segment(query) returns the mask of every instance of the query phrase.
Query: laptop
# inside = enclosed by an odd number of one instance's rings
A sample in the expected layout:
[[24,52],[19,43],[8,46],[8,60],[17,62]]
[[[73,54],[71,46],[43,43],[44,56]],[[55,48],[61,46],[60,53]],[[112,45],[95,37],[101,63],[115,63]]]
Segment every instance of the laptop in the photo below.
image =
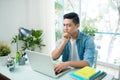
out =
[[33,70],[41,73],[51,77],[56,78],[60,76],[69,71],[70,71],[71,68],[70,67],[65,69],[59,73],[56,73],[54,70],[54,66],[55,64],[50,56],[50,55],[43,53],[33,51],[27,50],[26,51],[27,55],[30,65]]

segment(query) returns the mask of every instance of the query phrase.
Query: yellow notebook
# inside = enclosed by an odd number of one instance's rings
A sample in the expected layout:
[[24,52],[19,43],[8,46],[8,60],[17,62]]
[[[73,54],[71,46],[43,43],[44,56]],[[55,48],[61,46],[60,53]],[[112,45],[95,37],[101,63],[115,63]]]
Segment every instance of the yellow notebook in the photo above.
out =
[[83,68],[78,70],[74,73],[75,75],[80,76],[84,78],[88,79],[96,73],[96,69],[91,67],[86,66],[86,67]]

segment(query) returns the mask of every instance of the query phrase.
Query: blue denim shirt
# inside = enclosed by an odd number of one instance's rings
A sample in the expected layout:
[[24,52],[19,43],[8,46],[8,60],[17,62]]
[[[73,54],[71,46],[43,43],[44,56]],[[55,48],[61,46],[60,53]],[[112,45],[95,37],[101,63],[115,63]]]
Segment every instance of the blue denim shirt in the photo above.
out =
[[[77,47],[79,58],[80,60],[84,60],[88,61],[89,65],[92,67],[94,61],[95,47],[93,39],[94,38],[90,36],[85,34],[86,33],[83,33],[78,30],[78,38],[76,40]],[[68,61],[70,53],[71,45],[71,44],[70,40],[69,40],[64,48],[62,52],[62,60],[63,62]]]

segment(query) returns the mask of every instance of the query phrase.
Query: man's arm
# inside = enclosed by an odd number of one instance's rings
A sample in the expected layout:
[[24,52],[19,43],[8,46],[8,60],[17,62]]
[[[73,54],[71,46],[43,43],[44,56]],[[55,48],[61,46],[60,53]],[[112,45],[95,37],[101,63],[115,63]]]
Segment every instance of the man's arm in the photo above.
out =
[[68,66],[70,66],[76,68],[81,68],[87,66],[89,66],[89,63],[87,61],[83,60],[79,61],[68,61]]
[[66,44],[65,42],[62,42],[59,47],[57,47],[54,51],[53,49],[52,55],[52,59],[55,60],[59,58]]
[[54,50],[53,49],[52,56],[53,60],[55,60],[59,58],[66,44],[70,38],[70,34],[66,32],[62,35],[62,39],[63,39],[61,44]]
[[95,46],[93,38],[90,37],[90,39],[89,37],[85,44],[86,48],[85,46],[84,60],[88,61],[89,64],[92,68],[92,66],[94,62],[94,58],[95,50]]
[[84,60],[76,61],[71,61],[63,62],[59,64],[56,65],[55,68],[56,71],[59,72],[64,69],[68,67],[69,66],[76,68],[81,68],[87,66],[92,66],[94,58],[94,52],[95,48],[93,39],[91,38],[89,38],[86,43],[85,45],[86,45],[84,56]]

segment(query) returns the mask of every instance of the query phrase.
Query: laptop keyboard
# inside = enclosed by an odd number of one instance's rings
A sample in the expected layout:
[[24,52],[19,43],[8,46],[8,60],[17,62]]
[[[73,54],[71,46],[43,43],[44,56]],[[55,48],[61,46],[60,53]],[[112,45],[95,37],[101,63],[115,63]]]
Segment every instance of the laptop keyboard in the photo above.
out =
[[59,72],[55,72],[56,76],[57,75],[70,69],[72,68],[65,68],[67,69],[63,69],[61,72],[57,73]]

